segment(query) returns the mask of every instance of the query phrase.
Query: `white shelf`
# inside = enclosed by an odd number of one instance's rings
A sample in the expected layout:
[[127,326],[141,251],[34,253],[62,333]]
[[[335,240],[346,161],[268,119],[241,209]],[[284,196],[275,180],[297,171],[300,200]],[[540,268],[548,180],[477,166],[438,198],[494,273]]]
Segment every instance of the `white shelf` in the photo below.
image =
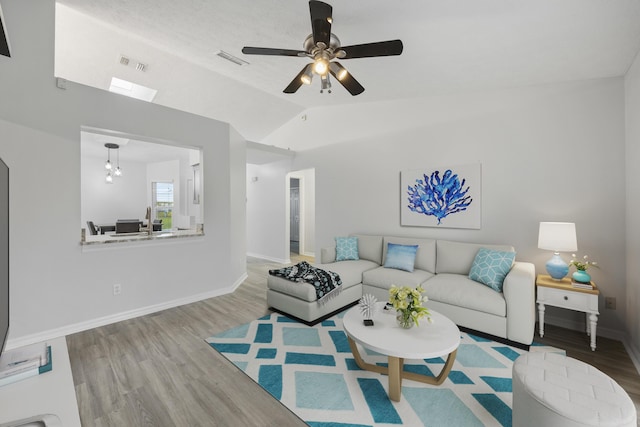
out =
[[0,423],[5,423],[44,414],[53,414],[59,418],[63,427],[81,427],[66,340],[63,336],[52,340],[48,340],[47,344],[51,346],[52,362],[52,371],[0,387]]

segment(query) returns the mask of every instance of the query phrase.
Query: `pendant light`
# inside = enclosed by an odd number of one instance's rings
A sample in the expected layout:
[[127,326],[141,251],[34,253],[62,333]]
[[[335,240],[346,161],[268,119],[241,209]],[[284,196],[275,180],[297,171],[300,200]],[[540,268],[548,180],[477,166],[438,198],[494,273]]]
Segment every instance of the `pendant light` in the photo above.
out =
[[105,163],[105,169],[107,170],[107,174],[104,181],[108,184],[113,184],[113,175],[117,176],[121,176],[122,172],[119,166],[119,151],[117,153],[117,166],[113,174],[112,173],[113,167],[110,160],[110,152],[112,149],[119,150],[119,144],[109,143],[104,144],[108,151],[108,157]]
[[117,177],[121,177],[122,175],[122,170],[120,169],[119,162],[119,148],[117,151],[117,165],[114,174]]

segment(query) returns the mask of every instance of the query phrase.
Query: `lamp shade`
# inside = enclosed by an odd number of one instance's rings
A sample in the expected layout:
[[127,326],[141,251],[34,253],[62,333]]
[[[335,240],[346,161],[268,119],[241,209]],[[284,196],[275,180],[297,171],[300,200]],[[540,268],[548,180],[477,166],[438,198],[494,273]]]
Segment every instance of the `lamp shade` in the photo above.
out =
[[555,252],[572,252],[577,251],[577,243],[575,223],[559,222],[540,222],[539,229],[538,244],[538,248],[547,250],[551,250]]

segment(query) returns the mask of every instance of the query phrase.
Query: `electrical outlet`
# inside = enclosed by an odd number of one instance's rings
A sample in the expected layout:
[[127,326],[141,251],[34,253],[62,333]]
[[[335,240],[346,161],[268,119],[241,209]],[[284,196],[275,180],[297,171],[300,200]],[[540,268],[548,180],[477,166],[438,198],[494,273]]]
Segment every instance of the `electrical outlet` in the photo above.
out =
[[616,298],[614,297],[605,297],[605,308],[615,310],[616,308]]
[[121,285],[122,284],[114,284],[113,287],[113,295],[120,295],[122,290]]

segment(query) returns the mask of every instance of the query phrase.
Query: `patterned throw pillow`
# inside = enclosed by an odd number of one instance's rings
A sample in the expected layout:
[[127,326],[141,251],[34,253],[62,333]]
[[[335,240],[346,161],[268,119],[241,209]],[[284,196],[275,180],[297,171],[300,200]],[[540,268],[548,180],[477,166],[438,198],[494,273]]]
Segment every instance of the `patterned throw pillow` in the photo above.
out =
[[488,286],[498,292],[502,292],[503,282],[506,276],[509,272],[514,262],[516,253],[502,251],[492,250],[485,248],[480,248],[477,253],[471,268],[469,275],[470,279]]
[[336,261],[351,260],[359,260],[358,247],[358,237],[336,237]]
[[386,256],[384,266],[386,268],[392,268],[406,271],[413,272],[418,245],[404,245],[388,243]]

